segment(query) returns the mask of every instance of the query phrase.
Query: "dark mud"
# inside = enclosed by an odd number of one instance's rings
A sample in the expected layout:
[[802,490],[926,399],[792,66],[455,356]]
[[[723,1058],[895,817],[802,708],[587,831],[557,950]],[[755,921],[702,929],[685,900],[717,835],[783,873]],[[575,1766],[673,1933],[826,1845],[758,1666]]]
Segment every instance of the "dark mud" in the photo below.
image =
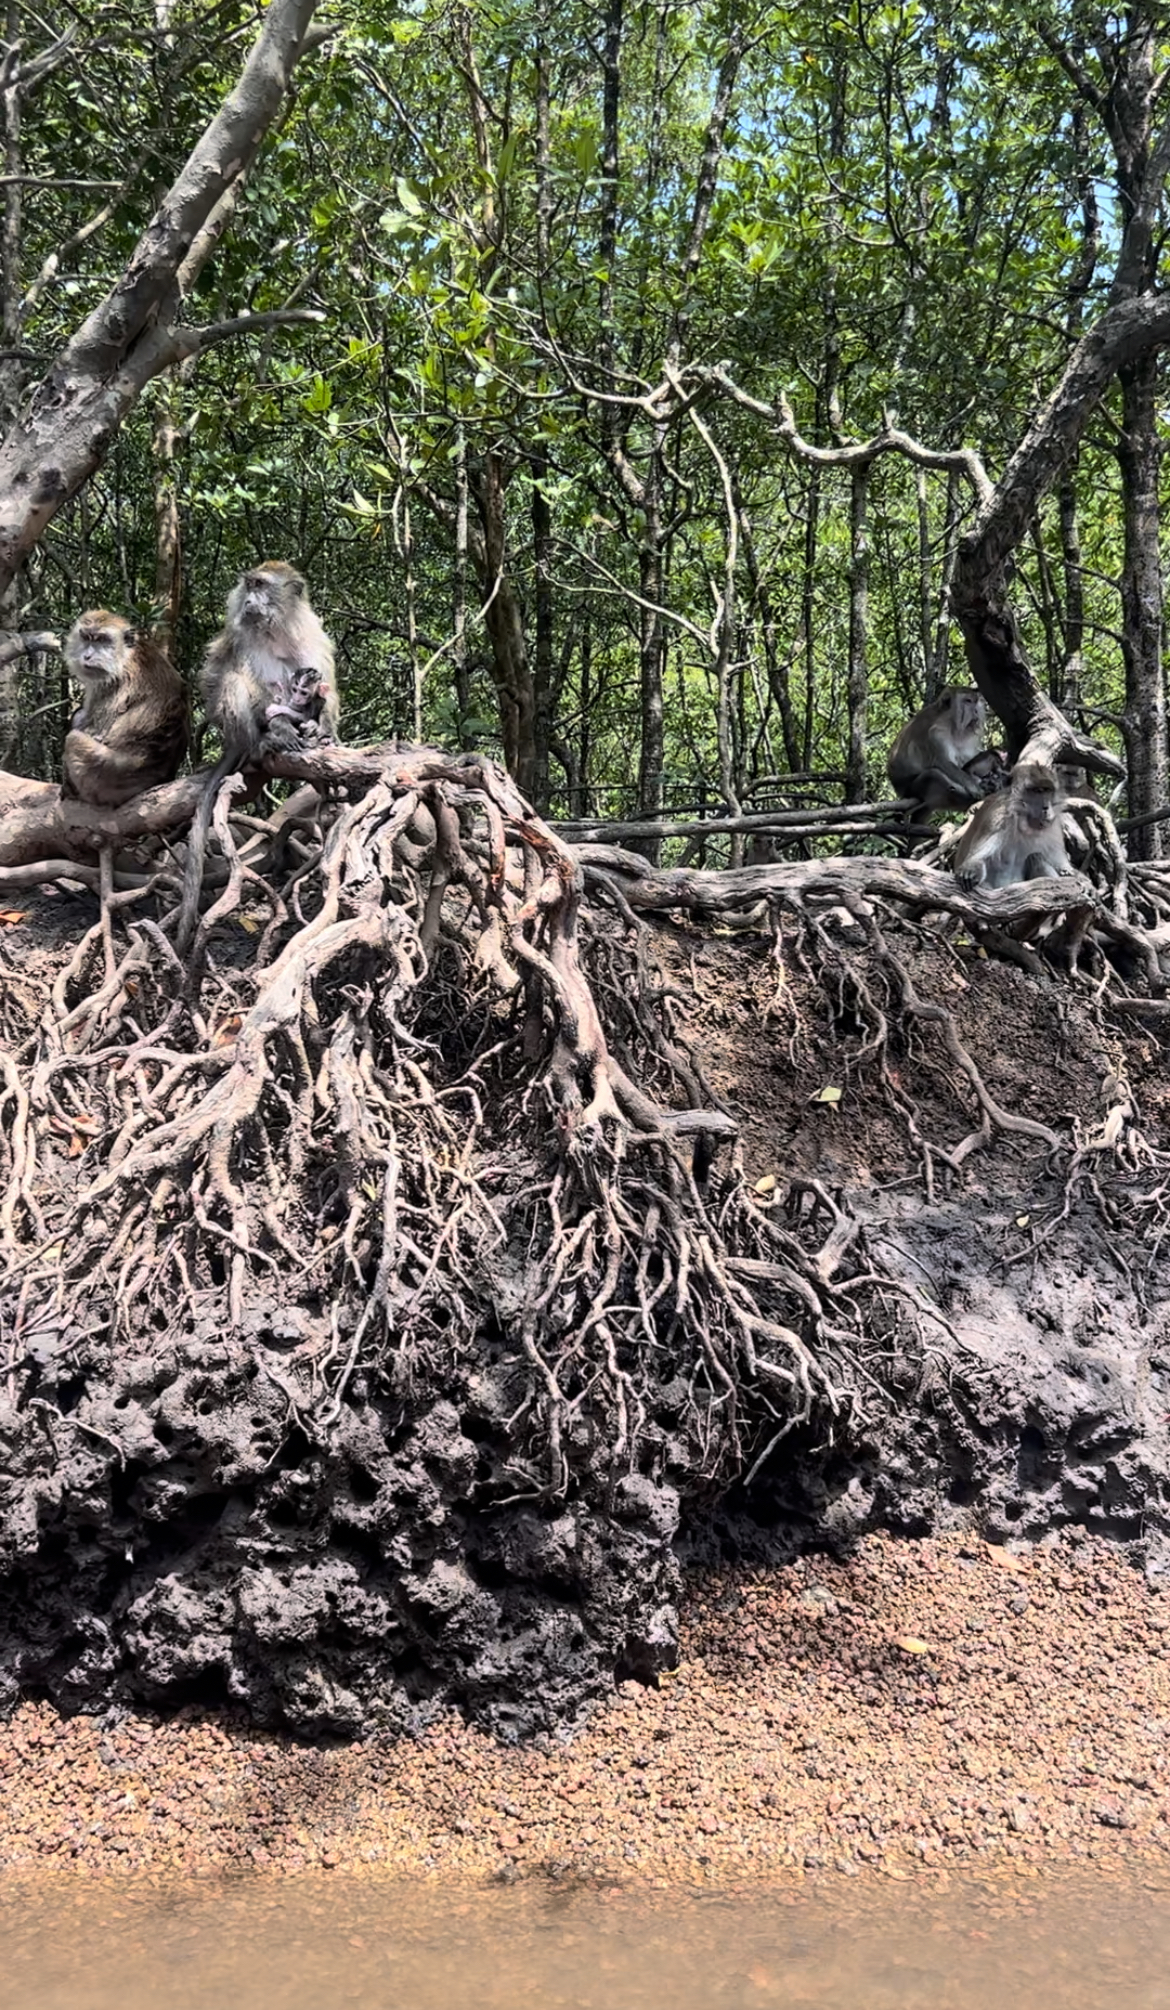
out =
[[864,1529],[887,1528],[910,1536],[975,1526],[993,1542],[1036,1541],[1053,1531],[1076,1526],[1126,1545],[1155,1581],[1170,1576],[1170,1336],[1166,1296],[1139,1235],[1104,1228],[1089,1209],[1036,1243],[1036,1188],[1006,1206],[980,1194],[928,1206],[912,1193],[853,1191],[849,1202],[893,1277],[926,1295],[946,1315],[926,1349],[876,1351],[870,1364],[881,1385],[864,1392],[865,1420],[839,1451],[811,1450],[773,1467],[711,1524],[725,1550],[729,1540],[748,1556],[776,1555],[777,1545],[846,1548]]
[[[554,1724],[612,1686],[616,1671],[652,1674],[673,1653],[677,1494],[634,1475],[605,1510],[580,1502],[548,1518],[528,1508],[476,1511],[468,1498],[504,1405],[515,1407],[507,1369],[494,1377],[490,1360],[441,1401],[392,1403],[354,1396],[321,1446],[288,1423],[288,1396],[258,1365],[246,1339],[117,1359],[101,1377],[44,1366],[42,1408],[0,1405],[0,1663],[11,1699],[22,1689],[47,1694],[67,1710],[93,1709],[111,1700],[238,1702],[259,1722],[281,1722],[305,1732],[414,1728],[434,1702],[454,1698],[502,1736]],[[271,1350],[272,1329],[255,1337]]]
[[[658,1464],[610,1492],[586,1486],[557,1511],[507,1497],[512,1423],[524,1389],[505,1316],[486,1322],[481,1356],[437,1381],[404,1362],[375,1389],[356,1376],[327,1433],[297,1409],[301,1372],[318,1341],[280,1292],[250,1304],[243,1331],[230,1339],[193,1323],[185,1341],[114,1347],[69,1331],[35,1348],[29,1385],[0,1399],[0,1695],[41,1694],[70,1712],[121,1704],[238,1704],[252,1720],[310,1734],[413,1729],[451,1701],[496,1735],[515,1739],[565,1722],[627,1675],[651,1679],[676,1660],[679,1558],[781,1560],[804,1548],[846,1549],[862,1531],[882,1526],[910,1534],[975,1526],[998,1542],[1077,1525],[1126,1544],[1154,1575],[1168,1570],[1170,1475],[1167,1297],[1159,1276],[1157,1215],[1081,1189],[1071,1200],[1041,1147],[1001,1138],[925,1200],[920,1153],[889,1100],[850,1060],[858,1033],[810,979],[792,978],[783,1012],[767,1013],[774,979],[760,942],[707,942],[662,930],[662,954],[688,999],[683,1018],[715,1089],[742,1120],[749,1178],[775,1173],[777,1206],[793,1173],[815,1175],[864,1225],[858,1244],[941,1316],[918,1321],[903,1294],[883,1294],[849,1424],[825,1418],[779,1445],[749,1492],[715,1499],[678,1421],[688,1396],[664,1364],[654,1414]],[[983,962],[964,980],[929,947],[906,944],[919,984],[944,989],[995,1095],[1051,1123],[1100,1116],[1102,1029],[1068,991]],[[951,1148],[972,1126],[970,1098],[937,1054],[913,1060],[920,1130]],[[1150,1151],[1168,1147],[1164,1054],[1152,1036],[1133,1033],[1125,1056]],[[812,1102],[826,1082],[845,1085],[838,1104]]]

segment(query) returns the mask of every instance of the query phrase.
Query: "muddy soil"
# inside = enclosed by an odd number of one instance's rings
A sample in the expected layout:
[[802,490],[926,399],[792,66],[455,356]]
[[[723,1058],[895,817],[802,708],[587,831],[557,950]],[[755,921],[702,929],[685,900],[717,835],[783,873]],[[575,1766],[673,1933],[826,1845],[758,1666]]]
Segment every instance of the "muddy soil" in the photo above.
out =
[[1170,1594],[1150,1587],[1119,1546],[1072,1531],[1020,1554],[967,1533],[919,1540],[867,1535],[847,1561],[809,1555],[783,1571],[742,1566],[692,1577],[682,1606],[679,1669],[651,1686],[626,1681],[575,1728],[509,1747],[447,1709],[420,1736],[312,1744],[247,1725],[242,1713],[107,1711],[64,1717],[48,1703],[24,1703],[0,1730],[0,1900],[9,1881],[46,1875],[93,1879],[299,1874],[308,1869],[442,1880],[443,1886],[536,1880],[561,1893],[613,1882],[778,1886],[879,1874],[897,1880],[984,1867],[1025,1873],[1060,1864],[1170,1866]]
[[[659,1471],[549,1512],[525,1502],[477,1505],[477,1480],[504,1459],[516,1396],[515,1352],[502,1313],[477,1356],[437,1388],[404,1370],[375,1388],[358,1375],[327,1435],[300,1418],[282,1361],[295,1367],[306,1335],[277,1278],[236,1336],[195,1326],[181,1343],[143,1333],[112,1350],[77,1331],[42,1347],[27,1381],[0,1394],[0,1694],[45,1696],[65,1710],[94,1713],[115,1705],[240,1705],[253,1721],[312,1735],[416,1730],[450,1703],[505,1740],[555,1729],[629,1677],[652,1681],[677,1661],[680,1560],[772,1562],[825,1546],[844,1554],[868,1528],[919,1534],[973,1527],[1001,1541],[1077,1526],[1121,1543],[1155,1575],[1166,1571],[1170,1472],[1167,1299],[1158,1274],[1159,1214],[1148,1169],[1170,1145],[1164,1054],[1154,1034],[1102,1028],[1086,993],[938,945],[918,930],[898,943],[920,993],[945,1001],[998,1103],[1062,1130],[1092,1132],[1124,1076],[1146,1158],[1132,1205],[1104,1146],[1101,1181],[1066,1189],[1064,1168],[1031,1139],[997,1136],[953,1173],[924,1159],[923,1140],[950,1151],[978,1123],[969,1086],[927,1028],[880,1081],[845,993],[794,961],[780,988],[764,937],[708,937],[663,925],[655,940],[676,997],[676,1032],[694,1042],[712,1088],[742,1122],[744,1163],[765,1205],[786,1206],[796,1177],[815,1180],[863,1225],[853,1253],[879,1255],[892,1279],[857,1374],[854,1411],[780,1442],[749,1490],[719,1499],[673,1449],[685,1392],[665,1378],[658,1393]],[[4,933],[0,979],[35,992],[84,926],[58,900]],[[935,1308],[924,1322],[909,1312],[909,1292]]]

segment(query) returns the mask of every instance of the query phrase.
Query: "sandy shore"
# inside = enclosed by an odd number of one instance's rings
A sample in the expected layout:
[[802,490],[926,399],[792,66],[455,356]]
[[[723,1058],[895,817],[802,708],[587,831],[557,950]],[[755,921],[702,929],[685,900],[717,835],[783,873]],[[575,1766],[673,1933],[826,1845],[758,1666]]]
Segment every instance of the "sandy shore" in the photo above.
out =
[[681,1668],[655,1692],[628,1683],[569,1739],[507,1750],[448,1716],[417,1741],[309,1749],[201,1714],[65,1720],[46,1705],[26,1703],[0,1731],[0,1871],[26,1877],[33,1868],[85,1873],[379,1867],[406,1874],[472,1875],[572,1868],[683,1880],[878,1869],[898,1878],[926,1866],[1064,1862],[1170,1849],[1170,1596],[1151,1591],[1119,1552],[1086,1538],[1015,1556],[969,1536],[911,1542],[871,1537],[847,1564],[814,1557],[779,1574],[737,1570],[694,1586],[685,1614]]

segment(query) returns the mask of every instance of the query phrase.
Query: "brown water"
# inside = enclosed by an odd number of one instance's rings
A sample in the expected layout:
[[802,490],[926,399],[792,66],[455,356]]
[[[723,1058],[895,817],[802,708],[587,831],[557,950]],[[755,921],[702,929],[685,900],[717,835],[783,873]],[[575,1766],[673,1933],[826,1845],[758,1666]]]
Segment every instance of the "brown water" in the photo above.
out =
[[1054,1875],[1038,1882],[953,1879],[947,1888],[842,1880],[749,1895],[576,1890],[541,1884],[473,1890],[308,1878],[282,1882],[201,1880],[179,1888],[120,1885],[24,1888],[0,1884],[0,2004],[7,2010],[309,2010],[355,2005],[388,2010],[709,2010],[801,2006],[801,2010],[1064,2010],[1167,2010],[1170,2005],[1170,1877],[1139,1871],[1125,1878]]

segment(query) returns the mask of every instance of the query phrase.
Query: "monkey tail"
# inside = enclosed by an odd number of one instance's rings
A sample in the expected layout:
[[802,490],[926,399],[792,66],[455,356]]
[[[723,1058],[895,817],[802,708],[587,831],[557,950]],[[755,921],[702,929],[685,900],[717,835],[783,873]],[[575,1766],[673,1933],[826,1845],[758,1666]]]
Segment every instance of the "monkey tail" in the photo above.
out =
[[203,883],[204,859],[214,806],[221,783],[234,769],[237,763],[222,756],[211,771],[190,827],[182,893],[176,930],[176,946],[180,954],[185,954],[194,935]]

